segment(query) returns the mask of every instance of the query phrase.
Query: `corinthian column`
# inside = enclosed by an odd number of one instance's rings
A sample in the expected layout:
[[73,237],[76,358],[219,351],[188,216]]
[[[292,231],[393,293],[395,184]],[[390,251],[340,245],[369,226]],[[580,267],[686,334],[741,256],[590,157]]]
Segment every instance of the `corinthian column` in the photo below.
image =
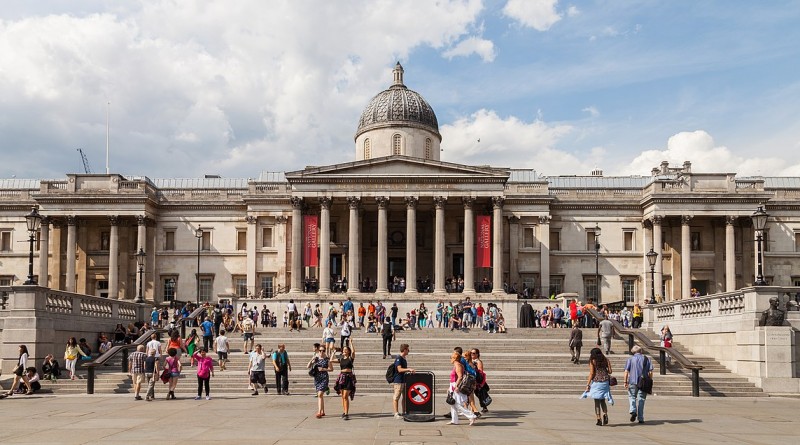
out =
[[377,270],[377,282],[376,293],[388,293],[387,279],[388,277],[388,233],[387,210],[389,199],[388,197],[376,197],[376,201],[378,205],[378,247]]
[[302,258],[303,255],[302,212],[303,199],[299,197],[292,197],[290,201],[292,206],[292,249],[291,272],[291,280],[290,293],[302,293],[302,278],[303,273]]
[[492,293],[503,293],[503,266],[502,262],[503,248],[503,236],[502,213],[502,208],[504,200],[502,197],[492,197],[493,211],[493,224],[494,228],[493,235],[493,286]]
[[691,234],[689,224],[693,216],[684,215],[681,219],[681,274],[682,292],[681,299],[688,298],[691,292]]
[[118,263],[119,259],[119,216],[113,215],[108,217],[110,225],[109,256],[109,299],[119,299],[119,267]]
[[359,223],[358,212],[360,204],[360,198],[356,197],[348,197],[349,217],[348,252],[348,292],[360,292],[360,288],[358,268],[360,255],[359,240]]
[[474,258],[475,252],[474,240],[475,234],[475,220],[473,210],[473,206],[475,202],[475,198],[465,196],[462,200],[464,208],[464,278],[464,288],[463,292],[466,294],[475,294],[474,283],[474,274],[475,262]]
[[41,286],[48,287],[49,261],[49,238],[50,220],[48,216],[43,216],[41,221],[39,247],[39,265],[38,284]]
[[[663,286],[663,254],[662,250],[663,246],[662,235],[662,228],[661,228],[663,217],[659,216],[653,216],[652,220],[653,228],[652,227],[653,235],[653,249],[657,254],[655,266],[654,283],[656,294],[661,294]],[[665,302],[672,300],[671,296],[662,295],[662,301]]]
[[[540,228],[539,226],[540,258],[540,295],[544,297],[549,297],[550,293],[549,287],[550,283],[550,224],[551,216],[545,215],[539,216]],[[536,289],[530,290],[536,295]]]
[[418,197],[410,196],[405,198],[407,209],[406,240],[406,294],[412,294],[417,292],[416,283],[417,278],[416,223],[416,209],[418,202]]
[[67,216],[67,235],[66,258],[66,274],[65,287],[67,292],[76,292],[76,261],[77,239],[77,231],[76,227],[77,221],[75,216]]
[[439,196],[434,198],[435,210],[435,247],[434,270],[434,293],[443,293],[446,291],[445,286],[445,211],[446,197]]
[[737,216],[727,216],[725,219],[726,224],[725,229],[725,272],[726,292],[731,292],[736,290],[735,261],[735,242],[734,225],[737,219]]
[[330,216],[331,198],[327,197],[319,197],[320,207],[320,241],[319,284],[319,293],[330,293],[330,282],[331,278],[330,267]]

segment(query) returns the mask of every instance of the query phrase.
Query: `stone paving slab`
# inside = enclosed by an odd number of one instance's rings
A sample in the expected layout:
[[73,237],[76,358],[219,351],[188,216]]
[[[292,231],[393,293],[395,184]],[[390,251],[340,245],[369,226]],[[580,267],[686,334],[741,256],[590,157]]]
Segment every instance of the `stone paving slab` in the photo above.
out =
[[[789,398],[720,398],[652,397],[647,400],[646,424],[628,423],[627,401],[618,397],[616,406],[610,407],[608,427],[595,426],[592,401],[571,397],[518,395],[496,397],[489,412],[471,428],[463,418],[460,426],[445,425],[448,420],[438,416],[436,422],[422,423],[405,422],[391,418],[391,397],[387,394],[357,395],[352,404],[350,421],[341,420],[341,400],[333,395],[326,398],[326,418],[315,419],[316,399],[310,396],[222,396],[211,400],[135,401],[129,395],[107,395],[15,396],[0,401],[0,443],[99,444],[129,444],[143,441],[164,444],[196,444],[250,441],[261,444],[317,444],[326,439],[352,444],[404,445],[409,444],[513,444],[586,443],[591,437],[591,442],[644,445],[649,444],[780,444],[797,443],[796,413],[800,410],[800,400]],[[437,413],[450,412],[442,397],[437,398]]]

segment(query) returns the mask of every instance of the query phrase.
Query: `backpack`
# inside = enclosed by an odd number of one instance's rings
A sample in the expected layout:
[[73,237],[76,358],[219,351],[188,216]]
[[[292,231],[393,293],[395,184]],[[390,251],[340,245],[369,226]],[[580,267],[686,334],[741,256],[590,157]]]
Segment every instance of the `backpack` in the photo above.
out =
[[387,383],[393,383],[396,375],[397,375],[396,366],[395,362],[394,362],[387,368],[385,376]]

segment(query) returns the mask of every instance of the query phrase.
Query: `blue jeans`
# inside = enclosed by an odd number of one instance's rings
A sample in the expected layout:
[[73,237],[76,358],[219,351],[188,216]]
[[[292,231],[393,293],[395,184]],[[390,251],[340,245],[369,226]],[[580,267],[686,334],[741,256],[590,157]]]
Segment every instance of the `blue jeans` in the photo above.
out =
[[628,389],[629,405],[629,413],[636,413],[639,421],[644,421],[644,407],[647,394],[645,392],[638,389],[637,385],[629,385]]

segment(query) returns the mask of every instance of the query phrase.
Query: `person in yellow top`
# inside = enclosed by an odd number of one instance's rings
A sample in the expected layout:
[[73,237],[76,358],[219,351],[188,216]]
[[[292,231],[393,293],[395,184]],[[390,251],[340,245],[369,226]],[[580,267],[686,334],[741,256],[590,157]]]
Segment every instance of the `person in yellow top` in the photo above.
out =
[[71,380],[75,380],[76,377],[75,372],[77,359],[81,356],[89,355],[81,349],[75,337],[70,337],[67,343],[65,350],[64,356],[66,367],[69,371]]
[[634,306],[633,310],[632,325],[633,328],[640,328],[643,321],[643,312],[641,307],[637,302]]

